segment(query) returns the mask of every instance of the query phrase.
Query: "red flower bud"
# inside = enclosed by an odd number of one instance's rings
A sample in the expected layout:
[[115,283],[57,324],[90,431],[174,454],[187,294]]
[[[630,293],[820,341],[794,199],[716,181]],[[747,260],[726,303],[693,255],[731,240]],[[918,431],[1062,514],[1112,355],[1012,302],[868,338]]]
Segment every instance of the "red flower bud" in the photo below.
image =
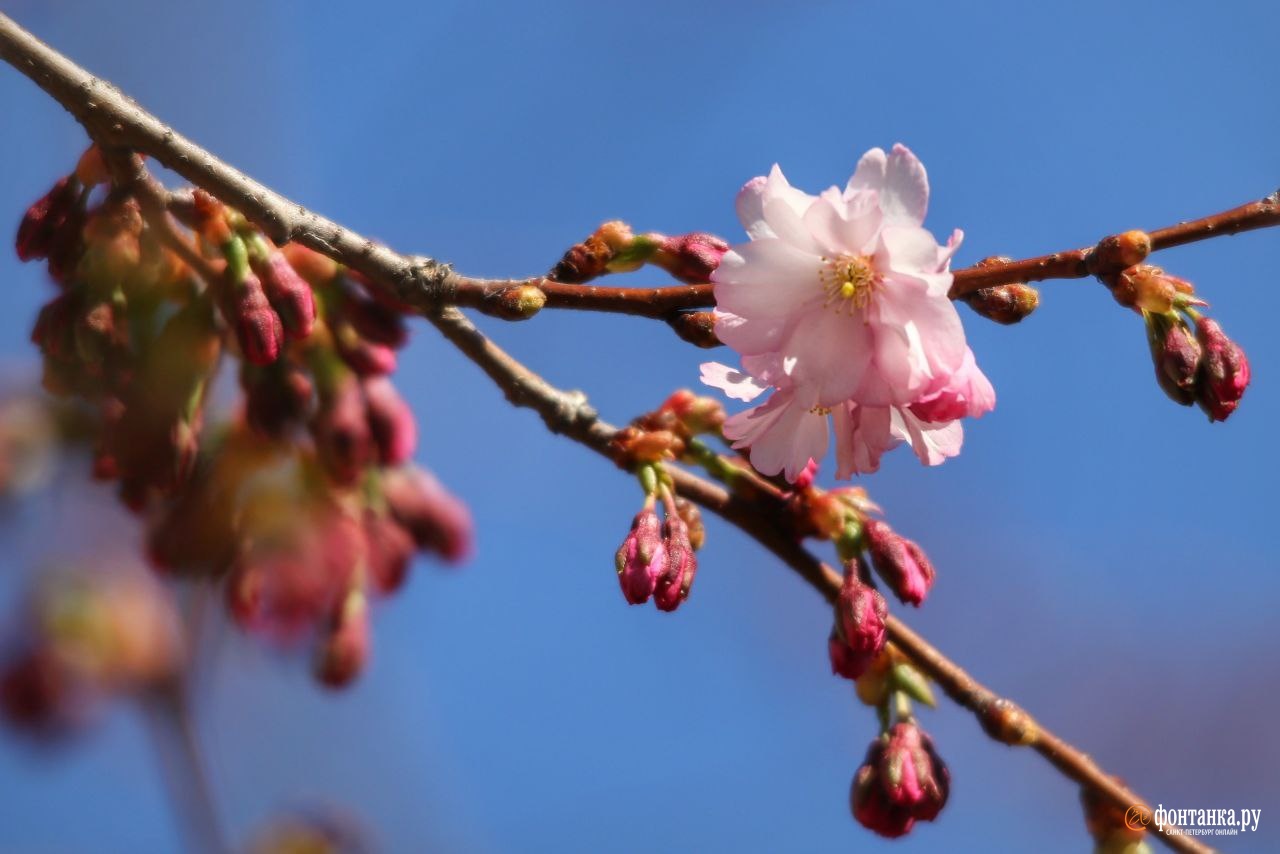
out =
[[335,323],[332,329],[335,347],[339,355],[351,369],[361,376],[378,376],[392,373],[396,370],[397,358],[395,350],[385,345],[374,343],[360,336],[351,324],[344,322]]
[[1250,381],[1250,365],[1243,351],[1235,342],[1228,338],[1217,323],[1209,318],[1202,317],[1197,320],[1197,337],[1203,350],[1196,390],[1198,403],[1212,421],[1223,421],[1235,411]]
[[347,485],[355,483],[365,468],[374,461],[377,451],[369,425],[364,397],[359,383],[355,376],[343,373],[335,382],[333,386],[321,395],[320,409],[312,421],[311,430],[314,437],[321,461],[329,474],[338,484]]
[[616,554],[615,563],[620,585],[625,598],[631,604],[643,604],[653,595],[659,579],[667,570],[667,558],[658,516],[652,506],[647,506],[634,517],[631,530]]
[[365,535],[367,543],[367,559],[370,581],[374,589],[382,595],[388,595],[399,589],[405,582],[415,548],[414,539],[407,530],[390,516],[367,510],[364,517]]
[[1164,315],[1147,315],[1149,343],[1157,381],[1161,388],[1172,401],[1184,405],[1191,405],[1195,399],[1196,385],[1202,349],[1196,338],[1181,319],[1172,319]]
[[345,290],[340,306],[340,313],[352,326],[361,337],[370,342],[394,349],[399,349],[407,342],[408,331],[402,314],[394,309],[358,293],[353,285]]
[[864,527],[869,552],[876,571],[901,601],[917,606],[922,603],[934,581],[936,573],[928,558],[916,543],[897,534],[883,520],[866,520]]
[[279,357],[284,338],[284,331],[280,318],[271,307],[259,279],[252,272],[247,272],[242,282],[225,282],[223,312],[230,326],[234,329],[243,354],[248,361],[256,365],[270,365]]
[[387,471],[383,479],[383,493],[392,517],[410,533],[419,549],[435,552],[449,562],[457,562],[468,556],[472,547],[473,533],[470,513],[465,504],[445,489],[434,476],[419,468],[401,468]]
[[666,557],[666,566],[658,578],[654,593],[655,606],[660,610],[673,611],[687,598],[697,570],[697,561],[689,538],[688,525],[678,516],[668,515],[663,523],[663,547]]
[[267,299],[279,318],[285,334],[292,340],[302,340],[309,336],[314,326],[316,311],[314,296],[311,288],[289,263],[285,256],[279,251],[272,251],[254,268],[261,279],[262,286]]
[[[836,607],[839,635],[848,647],[854,652],[865,656],[868,663],[884,648],[886,638],[885,621],[887,617],[887,606],[885,600],[876,590],[860,581],[856,567],[852,563],[846,571]],[[851,678],[861,676],[860,672]]]
[[903,721],[894,725],[888,734],[876,739],[869,749],[864,763],[855,776],[851,796],[851,804],[855,818],[866,827],[883,836],[896,837],[909,832],[916,821],[933,821],[940,812],[948,799],[950,779],[949,771],[934,749],[931,740],[913,721]]
[[721,238],[705,232],[694,232],[665,238],[651,259],[653,263],[663,268],[675,278],[685,283],[705,283],[710,281],[710,276],[718,267],[723,257],[729,250],[729,244]]
[[42,197],[29,208],[20,224],[16,238],[16,253],[22,262],[48,257],[61,233],[69,228],[78,231],[76,208],[80,190],[79,183],[69,176],[61,179]]
[[413,454],[417,439],[417,424],[412,410],[400,396],[388,377],[370,377],[362,382],[367,408],[368,422],[377,447],[381,463],[386,466],[395,466],[407,462]]

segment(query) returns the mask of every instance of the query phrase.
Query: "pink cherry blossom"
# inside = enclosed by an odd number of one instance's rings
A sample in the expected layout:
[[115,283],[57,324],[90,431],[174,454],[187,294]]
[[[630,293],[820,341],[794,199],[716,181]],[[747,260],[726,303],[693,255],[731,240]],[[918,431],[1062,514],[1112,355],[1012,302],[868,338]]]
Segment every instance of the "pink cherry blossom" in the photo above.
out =
[[889,155],[876,148],[864,155],[844,191],[834,187],[815,197],[790,186],[779,168],[748,183],[738,197],[738,213],[751,240],[727,252],[712,277],[715,286],[717,336],[741,355],[741,371],[711,362],[703,366],[703,381],[742,401],[750,401],[772,388],[768,401],[726,420],[725,433],[762,473],[798,477],[810,459],[821,459],[831,443],[829,416],[833,416],[840,477],[877,470],[882,453],[902,443],[909,444],[925,464],[935,465],[958,452],[964,436],[958,418],[979,416],[994,407],[994,391],[976,364],[948,292],[951,284],[950,260],[962,237],[958,229],[943,247],[922,226],[929,194],[924,166],[901,144]]

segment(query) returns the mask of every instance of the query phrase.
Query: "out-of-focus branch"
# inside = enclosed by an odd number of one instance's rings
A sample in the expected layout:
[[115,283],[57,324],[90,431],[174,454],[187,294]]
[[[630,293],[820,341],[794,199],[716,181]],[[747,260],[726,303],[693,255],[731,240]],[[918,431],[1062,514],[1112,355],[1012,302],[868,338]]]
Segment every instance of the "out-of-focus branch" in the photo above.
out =
[[202,752],[195,732],[184,679],[176,678],[143,699],[144,710],[167,781],[167,790],[181,819],[181,827],[191,851],[207,854],[224,854],[230,850],[222,836]]

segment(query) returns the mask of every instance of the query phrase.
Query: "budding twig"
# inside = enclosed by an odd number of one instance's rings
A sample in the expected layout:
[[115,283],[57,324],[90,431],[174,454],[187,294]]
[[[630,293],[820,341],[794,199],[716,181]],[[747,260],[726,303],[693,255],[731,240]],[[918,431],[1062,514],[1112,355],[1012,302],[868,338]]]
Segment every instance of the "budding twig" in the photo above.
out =
[[[503,292],[533,284],[546,294],[546,306],[617,312],[665,319],[677,310],[713,306],[710,284],[654,288],[606,288],[558,283],[541,278],[519,281],[473,279],[455,273],[445,264],[429,258],[399,254],[302,207],[258,183],[168,127],[108,83],[93,76],[0,14],[0,56],[63,105],[105,150],[122,149],[145,153],[244,214],[278,245],[293,240],[364,274],[376,285],[419,311],[498,385],[514,405],[536,410],[549,428],[607,457],[616,428],[599,419],[582,394],[557,389],[492,343],[451,304],[502,314]],[[1010,702],[1000,698],[892,616],[886,623],[892,641],[959,704],[973,712],[988,733],[1002,742],[1031,745],[1066,776],[1124,808],[1143,802],[1081,752],[1039,726]],[[831,602],[839,594],[840,576],[804,549],[788,529],[780,492],[767,483],[746,498],[673,466],[670,471],[677,492],[722,516],[773,552]],[[1089,274],[1085,265],[1092,248],[957,272],[955,296],[992,285],[1052,278],[1078,278]],[[1227,212],[1151,233],[1154,249],[1280,223],[1275,196]],[[1189,837],[1164,835],[1163,841],[1175,850],[1193,852],[1209,850]]]

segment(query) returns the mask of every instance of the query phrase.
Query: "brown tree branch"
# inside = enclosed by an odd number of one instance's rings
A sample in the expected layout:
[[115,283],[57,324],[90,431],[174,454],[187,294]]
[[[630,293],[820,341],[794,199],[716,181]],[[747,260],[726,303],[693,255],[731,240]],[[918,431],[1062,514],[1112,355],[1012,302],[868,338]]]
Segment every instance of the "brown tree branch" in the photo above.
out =
[[[1120,783],[1083,752],[1044,728],[1015,704],[988,689],[898,619],[890,615],[886,623],[889,636],[902,652],[961,706],[971,711],[988,734],[1006,744],[1031,746],[1071,780],[1102,795],[1123,808],[1147,805],[1140,796]],[[458,309],[448,308],[427,318],[494,381],[514,405],[536,410],[551,431],[562,434],[609,458],[610,443],[617,429],[598,418],[581,393],[560,391],[489,340]],[[759,478],[753,482],[754,498],[746,498],[684,470],[670,468],[677,492],[719,515],[765,547],[810,584],[827,602],[835,603],[841,584],[840,574],[811,554],[788,530],[782,492]],[[1169,834],[1177,829],[1167,825],[1161,839],[1173,850],[1188,852],[1212,851],[1191,837]]]
[[[541,279],[518,282],[473,279],[457,275],[446,265],[429,258],[401,255],[283,198],[170,129],[108,83],[94,77],[0,14],[0,57],[34,81],[75,116],[103,148],[123,148],[147,154],[240,211],[277,243],[296,241],[358,271],[422,313],[500,387],[513,404],[537,410],[550,430],[567,436],[605,456],[616,429],[600,420],[581,393],[560,391],[502,351],[454,308],[441,307],[455,303],[487,310],[502,291],[531,282],[548,290],[548,304],[664,317],[677,309],[711,306],[709,285],[648,289],[620,289],[562,285]],[[1137,795],[1119,784],[1084,754],[1039,726],[1010,702],[996,696],[899,621],[891,617],[888,629],[893,642],[958,703],[973,712],[989,734],[1006,743],[1030,744],[1069,778],[1124,807],[1143,803]],[[838,590],[839,576],[786,533],[776,496],[765,490],[749,501],[678,468],[672,472],[677,491],[731,521],[779,557],[830,601]],[[1275,223],[1274,197],[1236,211],[1262,206],[1243,214],[1218,215],[1210,225],[1187,224],[1158,232],[1166,246]],[[1037,278],[1036,271],[1072,277],[1076,261],[1032,259],[1008,265],[1007,279],[999,279],[998,267],[986,267],[976,287]],[[1189,837],[1165,835],[1163,840],[1178,851],[1211,851]]]

